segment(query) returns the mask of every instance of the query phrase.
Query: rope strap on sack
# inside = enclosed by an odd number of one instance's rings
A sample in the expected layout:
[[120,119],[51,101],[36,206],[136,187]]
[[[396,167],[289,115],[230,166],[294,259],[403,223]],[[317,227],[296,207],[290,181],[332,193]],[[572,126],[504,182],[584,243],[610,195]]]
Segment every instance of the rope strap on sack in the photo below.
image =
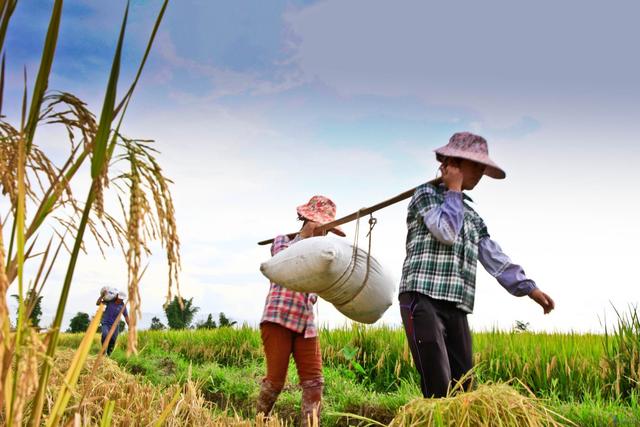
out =
[[369,222],[369,230],[367,234],[368,240],[368,248],[366,264],[366,269],[365,276],[362,283],[359,288],[354,295],[353,298],[354,299],[360,294],[366,285],[368,281],[370,270],[370,266],[372,243],[372,232],[374,228],[377,223],[377,219],[370,214]]
[[[352,255],[350,262],[345,270],[327,289],[327,290],[342,286],[342,285],[350,280],[354,273],[357,265],[357,258],[359,247],[359,240],[361,211],[360,209],[357,213],[354,237]],[[367,284],[369,276],[371,255],[372,241],[372,232],[378,220],[371,215],[368,221],[369,229],[366,236],[368,239],[368,249],[366,263],[366,268],[364,280],[352,297],[352,299],[358,296]]]
[[344,283],[345,283],[350,279],[353,274],[355,270],[357,257],[357,253],[359,241],[360,212],[360,209],[357,213],[355,229],[353,246],[352,255],[351,259],[347,267],[344,271],[326,290],[332,290],[336,287],[340,287]]

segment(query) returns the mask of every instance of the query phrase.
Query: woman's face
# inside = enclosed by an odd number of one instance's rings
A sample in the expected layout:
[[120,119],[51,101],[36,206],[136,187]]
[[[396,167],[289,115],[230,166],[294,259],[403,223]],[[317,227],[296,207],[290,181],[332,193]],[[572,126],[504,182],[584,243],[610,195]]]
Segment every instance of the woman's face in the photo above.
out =
[[462,159],[460,163],[460,169],[463,174],[463,179],[462,186],[463,190],[472,190],[478,183],[484,174],[486,166],[480,163],[465,159]]

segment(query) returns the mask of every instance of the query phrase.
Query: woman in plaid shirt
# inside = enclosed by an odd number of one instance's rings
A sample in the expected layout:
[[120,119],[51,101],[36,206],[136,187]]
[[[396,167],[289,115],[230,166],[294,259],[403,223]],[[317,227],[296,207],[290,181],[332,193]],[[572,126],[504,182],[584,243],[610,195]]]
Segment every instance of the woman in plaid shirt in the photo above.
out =
[[472,312],[475,298],[475,281],[477,260],[509,292],[515,296],[527,295],[542,307],[545,314],[554,309],[554,301],[536,286],[535,282],[525,276],[524,270],[503,253],[499,245],[491,239],[483,220],[468,204],[472,200],[461,191],[473,189],[484,175],[499,179],[505,178],[505,172],[489,158],[486,139],[464,131],[453,135],[447,145],[436,150],[436,159],[441,162],[442,181],[440,185],[425,184],[417,188],[409,205],[407,220],[408,231],[406,246],[407,254],[404,262],[399,297],[401,314],[406,334],[415,364],[421,376],[421,387],[424,397],[445,397],[452,383],[459,381],[472,367],[472,347],[467,315]]
[[[292,291],[271,282],[260,326],[267,367],[266,377],[263,379],[257,405],[257,412],[268,416],[285,383],[290,358],[293,354],[302,390],[302,425],[311,425],[311,420],[314,413],[319,417],[320,406],[323,386],[322,365],[317,329],[312,308],[318,298],[315,294]],[[301,231],[292,238],[288,236],[276,236],[271,249],[272,256],[304,238],[321,235],[316,229],[321,225],[333,221],[336,214],[336,206],[331,200],[323,196],[313,196],[308,203],[297,208],[298,217],[303,223]],[[330,231],[344,237],[342,230],[336,227]]]

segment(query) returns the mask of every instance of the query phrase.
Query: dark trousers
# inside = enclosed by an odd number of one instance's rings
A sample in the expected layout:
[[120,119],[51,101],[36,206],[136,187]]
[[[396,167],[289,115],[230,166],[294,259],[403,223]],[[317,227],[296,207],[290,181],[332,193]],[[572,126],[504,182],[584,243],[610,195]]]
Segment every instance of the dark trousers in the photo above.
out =
[[[106,351],[106,355],[110,355],[114,349],[119,332],[118,327],[116,327],[112,336],[108,344]],[[101,344],[103,345],[113,324],[102,324],[101,329],[102,334],[101,335]]]
[[[407,338],[413,359],[421,378],[421,388],[424,397],[446,397],[449,388],[461,379],[472,367],[472,342],[466,313],[456,307],[456,303],[431,298],[423,294],[415,292],[404,292],[399,295],[401,315]],[[469,386],[467,381],[465,389]]]

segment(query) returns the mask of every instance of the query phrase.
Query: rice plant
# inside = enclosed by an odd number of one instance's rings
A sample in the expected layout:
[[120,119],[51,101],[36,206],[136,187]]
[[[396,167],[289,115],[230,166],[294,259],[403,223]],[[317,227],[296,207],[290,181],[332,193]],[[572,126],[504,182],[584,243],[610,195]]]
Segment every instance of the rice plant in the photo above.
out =
[[[515,378],[538,397],[572,401],[580,401],[591,398],[609,399],[612,395],[608,384],[615,384],[617,372],[622,372],[622,365],[627,366],[627,377],[638,372],[630,362],[634,360],[633,345],[637,343],[632,335],[618,332],[616,336],[627,337],[625,343],[612,346],[612,338],[594,334],[560,333],[520,333],[499,331],[473,332],[475,374],[478,383],[507,382]],[[407,383],[416,385],[420,382],[401,328],[354,325],[349,327],[321,330],[320,337],[324,366],[341,371],[346,376],[376,392],[387,393],[401,389]],[[186,360],[199,364],[214,362],[224,366],[242,367],[263,361],[262,347],[258,329],[246,326],[209,330],[161,331],[145,331],[140,334],[140,346],[148,350],[157,349],[170,353],[178,354]],[[80,338],[68,336],[64,345],[74,346]],[[609,339],[609,356],[602,344]],[[637,384],[628,380],[629,385]],[[619,375],[621,381],[625,378]]]
[[602,363],[603,373],[603,379],[608,379],[606,387],[613,397],[620,399],[627,400],[637,397],[640,393],[640,318],[637,307],[631,306],[626,314],[616,310],[617,322],[615,329],[611,332],[605,331],[604,347],[606,356]]
[[[639,392],[632,390],[626,399],[617,398],[611,391],[616,371],[603,368],[608,358],[604,344],[605,335],[566,333],[522,333],[490,331],[473,333],[476,367],[473,373],[477,385],[510,383],[513,391],[525,396],[535,395],[537,403],[553,409],[582,426],[634,425],[640,422]],[[200,382],[205,397],[224,406],[229,405],[250,419],[253,415],[253,405],[259,382],[265,371],[259,331],[246,325],[241,327],[209,330],[143,331],[140,335],[141,355],[127,359],[121,351],[113,357],[124,367],[158,385],[168,386],[186,381],[189,372]],[[352,423],[363,417],[387,424],[391,422],[399,408],[420,395],[417,374],[410,357],[405,357],[404,332],[401,328],[357,326],[320,330],[326,386],[324,400],[326,404],[323,419],[324,425],[345,425],[345,421],[336,414],[347,412]],[[285,420],[295,419],[300,395],[295,385],[298,381],[295,369],[291,366],[286,393],[275,408]],[[75,348],[80,341],[81,335],[63,335],[61,345]],[[98,336],[93,349],[98,350]],[[609,337],[609,351],[614,351]]]
[[388,427],[411,427],[415,426],[454,427],[490,427],[494,426],[515,427],[540,427],[544,426],[557,427],[574,424],[561,418],[547,409],[542,403],[532,396],[525,396],[507,384],[488,384],[479,386],[476,390],[466,393],[455,394],[441,399],[417,399],[403,407]]
[[[285,424],[275,416],[269,420],[255,419],[244,419],[238,415],[228,415],[220,408],[205,399],[196,380],[188,379],[182,384],[173,384],[166,388],[154,386],[124,371],[112,360],[105,360],[99,367],[94,380],[84,371],[78,383],[77,392],[71,401],[77,408],[74,414],[67,414],[62,418],[63,424],[78,418],[81,425],[103,425],[184,426],[224,426],[247,427],[254,425],[268,427],[278,427]],[[53,385],[59,385],[64,381],[63,372],[72,365],[73,351],[63,350],[57,353],[51,380]],[[56,400],[55,389],[48,391],[48,399]],[[96,363],[95,357],[89,357],[89,365]]]
[[[25,68],[21,116],[15,125],[4,116],[0,116],[0,185],[8,203],[7,221],[0,224],[0,378],[0,421],[7,425],[22,425],[28,415],[30,425],[37,426],[41,423],[63,316],[80,251],[85,250],[85,234],[92,235],[99,248],[118,246],[122,249],[129,275],[130,326],[128,352],[136,352],[136,323],[140,300],[138,284],[144,271],[141,267],[143,256],[149,253],[147,241],[158,238],[167,254],[169,270],[169,299],[180,266],[179,245],[169,184],[158,163],[151,142],[126,138],[121,132],[121,124],[146,61],[168,3],[163,2],[135,77],[122,98],[117,100],[121,60],[129,7],[125,9],[101,112],[98,119],[79,98],[70,93],[49,91],[49,83],[63,12],[63,0],[53,2],[50,21],[43,45],[41,60],[29,103],[27,74]],[[61,249],[69,250],[69,260],[55,317],[47,335],[42,337],[29,325],[29,305],[24,295],[39,295],[52,270],[60,265],[56,260]],[[46,417],[47,425],[56,426],[63,418],[102,313],[100,307],[69,368],[66,379],[60,387],[57,400]],[[54,163],[46,153],[45,135],[40,129],[45,125],[63,127],[68,137],[68,157],[60,164]],[[2,0],[0,4],[0,50],[4,52],[4,42],[14,10],[19,6],[19,0]],[[11,331],[6,299],[8,287],[17,281],[18,311],[15,332]],[[87,170],[91,179],[85,201],[76,198],[73,184]],[[122,215],[106,211],[104,202],[112,188],[122,205]],[[25,278],[26,262],[35,264],[37,273],[32,279]],[[5,60],[3,55],[0,79],[0,88],[4,88]],[[50,237],[40,249],[38,241],[52,229]],[[0,89],[0,106],[4,103]]]

